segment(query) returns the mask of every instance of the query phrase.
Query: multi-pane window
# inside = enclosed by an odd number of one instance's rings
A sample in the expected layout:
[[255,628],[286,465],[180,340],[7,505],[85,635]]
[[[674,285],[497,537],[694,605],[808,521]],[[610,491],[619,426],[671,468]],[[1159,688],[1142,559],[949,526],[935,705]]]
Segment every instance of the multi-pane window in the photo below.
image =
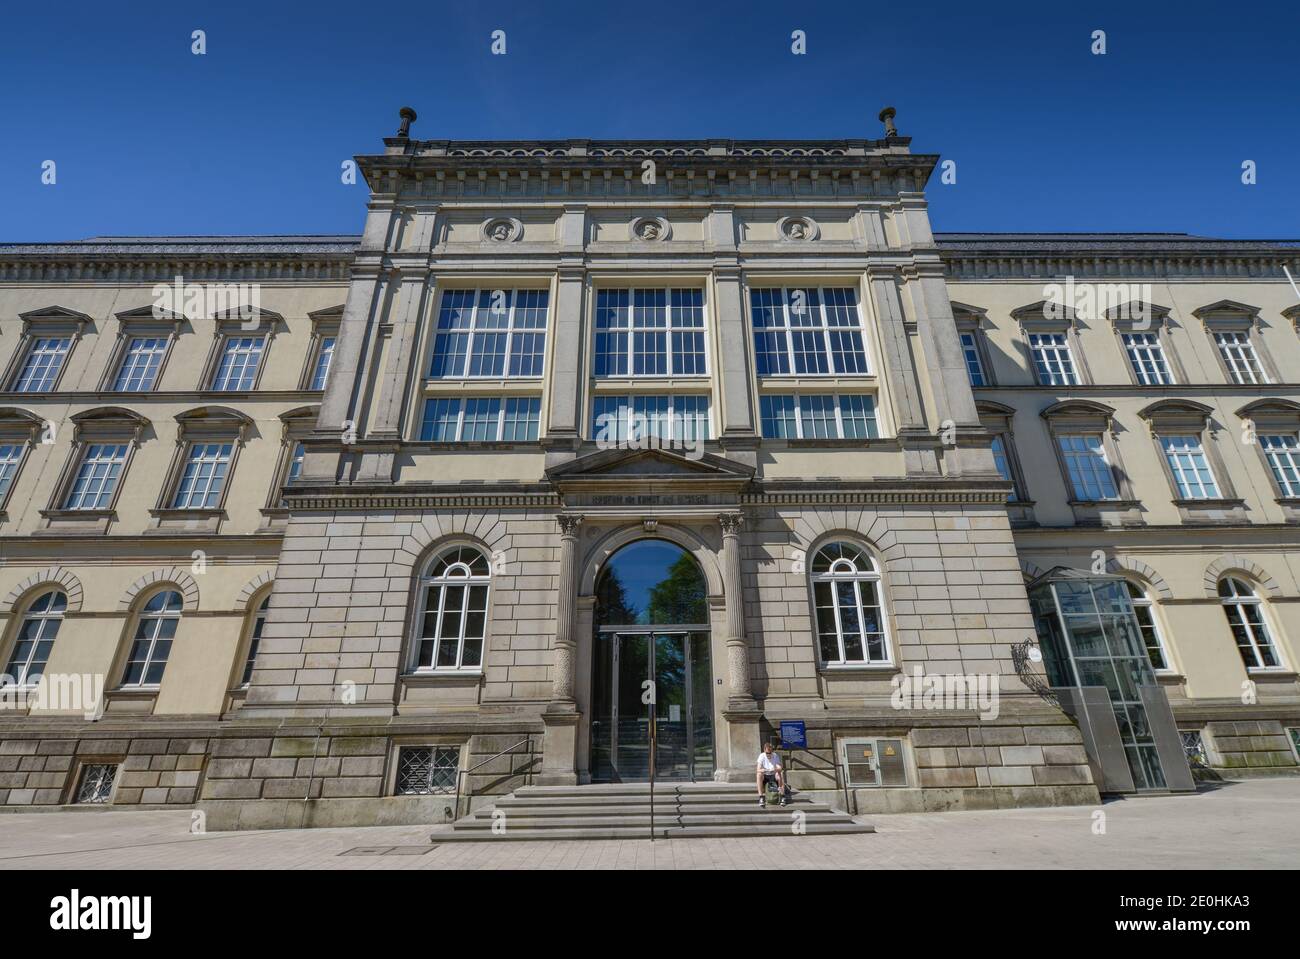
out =
[[303,442],[295,442],[290,456],[288,472],[286,478],[286,483],[289,484],[296,482],[301,475],[304,463],[305,455],[305,448]]
[[123,686],[153,686],[161,682],[180,618],[182,601],[179,593],[169,590],[156,593],[146,602],[139,616],[123,679]]
[[112,389],[121,392],[144,392],[153,390],[168,343],[168,337],[132,337],[127,344]]
[[[1300,438],[1295,434],[1275,434],[1258,437],[1261,447],[1282,496],[1288,498],[1300,498]],[[0,497],[4,491],[3,474],[3,448],[0,446]]]
[[492,397],[436,398],[426,399],[420,431],[420,440],[428,442],[486,441],[529,442],[537,440],[540,420],[540,397]]
[[1218,583],[1218,591],[1228,622],[1246,668],[1268,668],[1280,666],[1276,650],[1263,615],[1262,602],[1249,585],[1238,579],[1229,576]]
[[13,482],[23,455],[24,446],[20,443],[0,443],[0,503],[3,502]]
[[1143,589],[1133,582],[1126,582],[1134,612],[1152,667],[1157,670],[1165,670],[1169,668],[1157,626],[1154,619],[1153,602]]
[[540,377],[543,371],[549,291],[533,289],[453,290],[443,292],[434,340],[430,376],[434,378],[511,377]]
[[1030,334],[1028,338],[1037,380],[1040,385],[1052,385],[1056,386],[1075,385],[1079,382],[1072,355],[1067,333],[1047,333],[1045,334]]
[[1118,499],[1118,492],[1112,468],[1108,460],[1102,437],[1097,434],[1065,434],[1058,436],[1058,442],[1071,484],[1074,499],[1083,502]]
[[434,746],[430,747],[402,747],[399,753],[395,791],[397,795],[425,795],[451,792],[455,790],[459,764],[459,746]]
[[1180,499],[1215,499],[1219,497],[1219,491],[1199,437],[1191,434],[1174,434],[1160,437],[1160,442]]
[[105,804],[110,802],[119,764],[90,763],[84,766],[79,787],[74,802],[78,804]]
[[1013,484],[1013,488],[1008,495],[1008,501],[1014,501],[1017,497],[1014,476],[1010,460],[1007,442],[1001,433],[993,436],[990,446],[996,467],[1002,479]]
[[87,446],[70,489],[64,503],[64,508],[70,510],[95,510],[108,509],[125,464],[128,452],[128,445],[95,443]]
[[960,333],[960,341],[971,387],[982,387],[988,385],[987,379],[984,369],[977,338],[978,334],[973,331]]
[[878,437],[874,397],[860,394],[780,394],[760,396],[760,414],[762,434],[765,438],[784,439],[864,439]]
[[1137,381],[1143,385],[1169,385],[1175,382],[1166,359],[1163,347],[1158,334],[1150,332],[1123,333],[1122,338],[1126,353]]
[[792,374],[866,374],[870,372],[866,351],[862,317],[858,307],[856,291],[851,288],[811,288],[760,288],[751,290],[751,307],[757,374],[761,376]]
[[265,337],[260,335],[229,335],[224,338],[219,362],[211,388],[216,391],[245,391],[253,389],[265,346]]
[[830,543],[818,551],[813,560],[811,568],[820,655],[823,664],[830,666],[889,662],[889,656],[881,597],[881,578],[874,560],[862,549],[847,543]]
[[310,386],[310,390],[324,390],[331,363],[336,341],[336,336],[330,335],[321,337],[316,357]]
[[695,288],[637,288],[633,289],[602,289],[597,292],[595,323],[594,377],[633,376],[702,375],[707,373],[703,292]]
[[71,346],[72,341],[71,337],[38,337],[33,340],[22,365],[11,388],[14,392],[47,392],[53,389]]
[[1215,341],[1231,381],[1238,384],[1260,384],[1269,382],[1247,331],[1227,330],[1214,333]]
[[41,595],[30,605],[21,622],[14,647],[3,675],[0,679],[0,686],[11,684],[19,686],[34,685],[42,676],[61,625],[67,605],[67,596],[60,591],[52,590]]
[[254,615],[247,654],[240,682],[241,688],[249,685],[260,645],[269,605],[269,594],[262,602]]
[[183,471],[178,483],[172,505],[173,509],[213,509],[219,507],[233,452],[233,442],[214,442],[210,443],[192,443],[187,450]]
[[705,395],[599,395],[593,401],[592,438],[599,443],[612,444],[637,441],[652,437],[667,441],[690,443],[710,439],[710,398]]
[[416,626],[414,667],[418,670],[477,669],[481,667],[486,625],[490,570],[486,557],[477,549],[467,546],[456,546],[440,554],[431,564],[420,584],[421,607]]

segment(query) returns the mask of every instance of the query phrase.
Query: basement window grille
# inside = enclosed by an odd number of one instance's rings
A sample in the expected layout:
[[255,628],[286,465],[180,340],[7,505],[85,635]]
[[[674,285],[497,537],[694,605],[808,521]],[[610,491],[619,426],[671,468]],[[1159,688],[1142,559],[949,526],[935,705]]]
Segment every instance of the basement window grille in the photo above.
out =
[[1208,757],[1200,730],[1180,730],[1181,741],[1189,764],[1193,769],[1209,767]]
[[908,782],[903,743],[902,739],[863,739],[859,740],[847,740],[842,745],[848,787],[906,787]]
[[80,786],[74,801],[79,804],[106,804],[110,801],[118,768],[117,764],[87,764],[83,769]]
[[459,747],[403,747],[399,752],[396,788],[396,795],[428,795],[454,792],[459,766]]

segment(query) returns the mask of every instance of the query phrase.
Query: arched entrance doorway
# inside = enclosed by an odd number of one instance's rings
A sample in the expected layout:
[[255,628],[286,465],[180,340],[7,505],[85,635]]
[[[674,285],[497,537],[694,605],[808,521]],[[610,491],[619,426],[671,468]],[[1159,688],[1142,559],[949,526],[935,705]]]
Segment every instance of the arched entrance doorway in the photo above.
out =
[[706,580],[696,560],[682,547],[662,539],[641,539],[627,545],[611,556],[597,576],[595,592],[590,768],[593,781],[643,781],[649,776],[651,710],[647,691],[654,684],[656,725],[656,779],[688,781],[712,779],[715,764]]

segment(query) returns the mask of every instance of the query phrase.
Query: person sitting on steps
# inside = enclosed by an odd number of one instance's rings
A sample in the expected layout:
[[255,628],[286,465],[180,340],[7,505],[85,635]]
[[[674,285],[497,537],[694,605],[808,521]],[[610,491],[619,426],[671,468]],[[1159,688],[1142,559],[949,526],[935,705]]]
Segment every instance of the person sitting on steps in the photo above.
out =
[[780,805],[787,806],[786,788],[783,768],[779,755],[775,753],[771,741],[764,743],[763,751],[757,757],[756,776],[760,808],[766,807],[766,785],[770,782],[775,781],[780,795]]

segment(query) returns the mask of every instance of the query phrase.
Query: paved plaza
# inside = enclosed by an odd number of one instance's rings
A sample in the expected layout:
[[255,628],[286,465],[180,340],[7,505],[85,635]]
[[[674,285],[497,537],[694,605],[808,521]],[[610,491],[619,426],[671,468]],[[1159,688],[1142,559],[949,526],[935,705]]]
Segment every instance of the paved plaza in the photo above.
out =
[[[1116,800],[1099,806],[871,816],[875,834],[819,837],[708,839],[460,843],[430,844],[431,827],[413,826],[191,834],[189,811],[0,813],[0,868],[133,869],[137,868],[438,869],[558,868],[676,869],[1003,868],[1300,868],[1300,777],[1230,783],[1192,795]],[[1104,812],[1104,833],[1100,832],[1098,809]]]

